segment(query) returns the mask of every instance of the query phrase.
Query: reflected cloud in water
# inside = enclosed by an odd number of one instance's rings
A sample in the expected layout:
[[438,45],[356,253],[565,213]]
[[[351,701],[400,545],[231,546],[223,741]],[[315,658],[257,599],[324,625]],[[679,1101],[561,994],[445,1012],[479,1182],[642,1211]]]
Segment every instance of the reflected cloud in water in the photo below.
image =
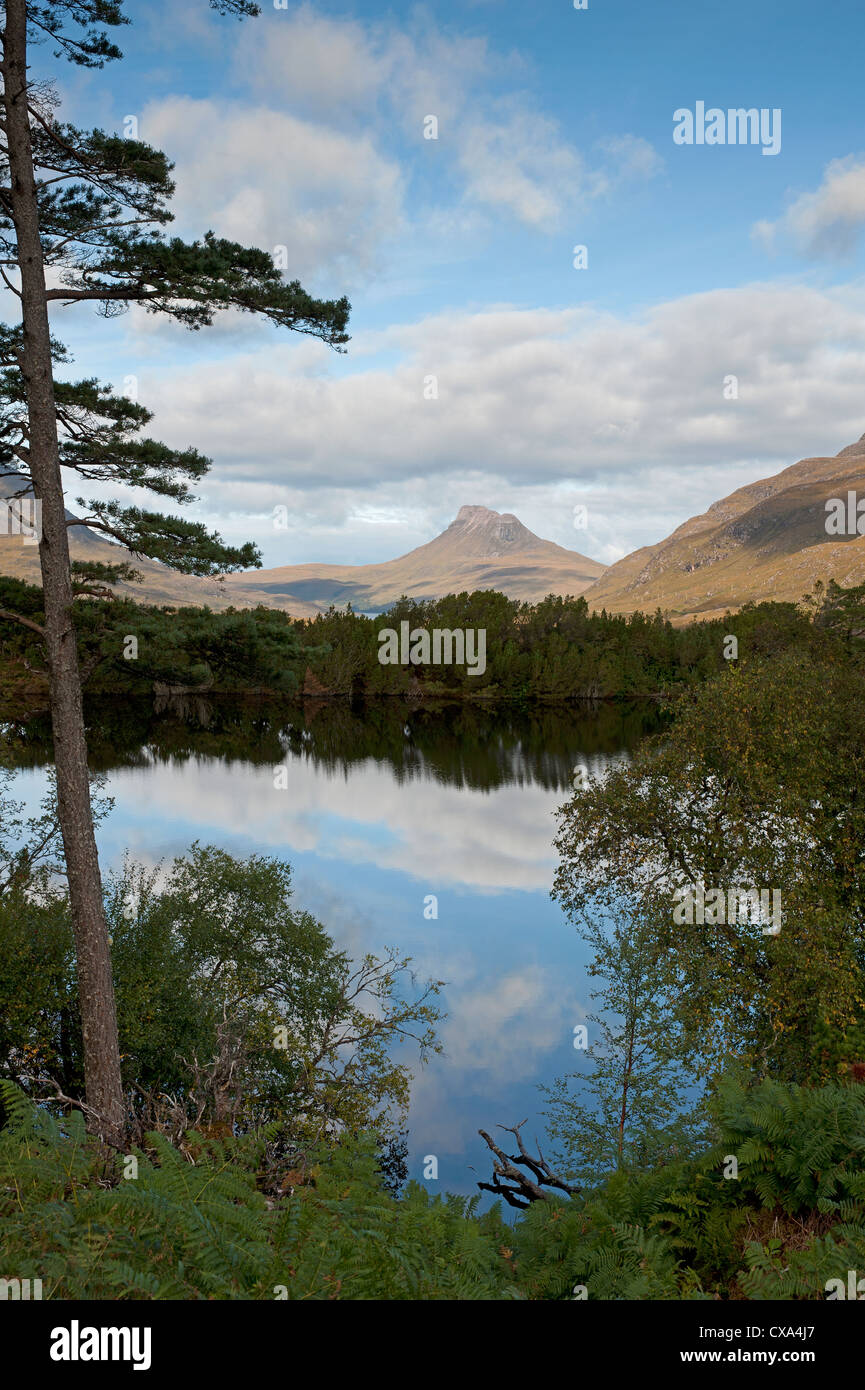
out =
[[[125,850],[150,863],[183,853],[194,840],[218,844],[236,853],[269,852],[292,863],[297,903],[320,918],[339,945],[354,955],[392,945],[411,958],[418,977],[444,980],[443,1053],[416,1072],[409,1123],[410,1175],[420,1179],[426,1154],[439,1157],[438,1190],[470,1191],[489,1168],[477,1130],[529,1118],[529,1132],[544,1133],[537,1085],[577,1066],[572,1029],[585,1020],[591,986],[586,974],[586,950],[549,895],[554,869],[554,812],[568,797],[574,766],[582,763],[594,777],[635,743],[653,716],[572,711],[520,716],[392,709],[288,713],[207,711],[207,719],[147,720],[124,741],[106,739],[100,758],[116,808],[98,832],[104,864],[117,864]],[[17,790],[35,800],[45,779],[31,734]],[[428,894],[437,897],[437,919],[423,915]],[[275,786],[275,768],[286,768],[285,788]]]

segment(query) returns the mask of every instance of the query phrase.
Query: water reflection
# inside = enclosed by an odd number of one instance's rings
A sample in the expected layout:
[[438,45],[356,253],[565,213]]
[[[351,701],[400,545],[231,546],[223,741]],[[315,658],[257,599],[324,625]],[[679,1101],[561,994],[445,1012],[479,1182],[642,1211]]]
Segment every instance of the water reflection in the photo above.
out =
[[[433,777],[453,785],[488,789],[506,783],[535,783],[561,791],[570,786],[573,751],[608,756],[634,746],[646,734],[661,727],[664,720],[655,702],[541,706],[519,709],[508,706],[417,703],[389,700],[353,705],[340,701],[307,701],[302,704],[250,699],[243,701],[162,690],[152,702],[121,699],[91,701],[86,710],[92,768],[97,771],[144,765],[153,760],[180,760],[202,755],[257,764],[277,762],[286,749],[328,767],[347,767],[369,757],[388,763],[395,777]],[[7,748],[18,767],[38,766],[51,759],[50,719],[42,712],[5,724]]]
[[[514,711],[485,707],[411,705],[388,701],[365,707],[201,700],[144,704],[102,703],[87,709],[93,767],[105,773],[116,808],[98,832],[104,862],[116,862],[127,848],[149,864],[183,852],[193,840],[212,842],[238,853],[271,852],[291,861],[298,903],[320,918],[340,945],[355,955],[393,945],[413,958],[418,974],[445,980],[444,1054],[416,1077],[410,1120],[411,1175],[420,1177],[425,1155],[438,1156],[440,1190],[470,1191],[489,1166],[476,1129],[530,1118],[529,1129],[543,1130],[535,1084],[574,1067],[573,1030],[590,1009],[585,951],[549,895],[553,871],[553,813],[569,791],[573,769],[580,762],[596,775],[661,723],[654,705]],[[50,733],[43,716],[7,727],[21,794],[37,799],[50,757]],[[430,895],[436,898],[438,918],[423,915]]]

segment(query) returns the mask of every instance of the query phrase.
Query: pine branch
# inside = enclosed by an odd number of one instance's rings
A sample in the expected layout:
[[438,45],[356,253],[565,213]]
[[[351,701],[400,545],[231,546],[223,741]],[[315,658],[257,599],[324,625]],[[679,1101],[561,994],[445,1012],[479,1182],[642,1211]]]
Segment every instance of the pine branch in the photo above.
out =
[[44,627],[32,620],[8,610],[0,608],[0,619],[3,619],[15,622],[35,632],[43,639],[45,638],[45,631]]

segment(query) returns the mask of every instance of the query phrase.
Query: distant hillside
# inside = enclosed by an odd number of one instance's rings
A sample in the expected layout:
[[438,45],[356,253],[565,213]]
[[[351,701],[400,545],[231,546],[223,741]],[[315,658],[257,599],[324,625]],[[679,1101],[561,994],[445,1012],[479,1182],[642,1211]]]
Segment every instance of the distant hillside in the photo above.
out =
[[[86,527],[78,526],[69,529],[71,555],[73,560],[115,564],[125,562],[132,564],[145,578],[142,584],[118,585],[116,591],[143,603],[174,606],[208,606],[216,611],[231,606],[254,607],[259,604],[286,609],[298,617],[314,616],[317,609],[302,600],[274,601],[270,595],[257,589],[257,571],[242,576],[245,585],[228,593],[224,580],[206,579],[181,575],[152,560],[135,558],[123,548],[104,539]],[[41,585],[38,548],[19,537],[11,537],[0,533],[0,574]],[[11,496],[16,489],[9,479],[0,478],[0,498]]]
[[[515,599],[536,602],[550,593],[579,596],[605,569],[600,563],[534,535],[511,513],[500,514],[483,506],[463,506],[450,526],[435,539],[392,561],[358,566],[304,564],[262,571],[254,577],[255,587],[277,599],[288,594],[320,607],[351,603],[356,610],[376,612],[386,608],[404,594],[419,599],[435,598],[463,590],[496,589]],[[246,575],[227,578],[226,592],[242,588],[248,579]]]
[[610,567],[584,595],[592,608],[618,612],[666,610],[675,619],[718,617],[750,600],[796,601],[812,589],[815,581],[833,579],[844,587],[865,582],[865,537],[826,534],[826,500],[853,492],[865,498],[865,435],[835,456],[804,459],[770,478],[744,486],[684,523],[665,540],[634,552]]

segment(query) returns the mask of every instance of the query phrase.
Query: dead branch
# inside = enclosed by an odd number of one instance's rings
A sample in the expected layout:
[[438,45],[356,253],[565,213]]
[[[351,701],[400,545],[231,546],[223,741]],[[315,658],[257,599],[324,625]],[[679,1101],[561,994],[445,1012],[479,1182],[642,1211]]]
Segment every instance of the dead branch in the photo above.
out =
[[480,1128],[478,1132],[494,1155],[492,1183],[478,1182],[478,1187],[503,1197],[509,1205],[524,1210],[534,1201],[547,1200],[549,1194],[543,1188],[555,1188],[570,1196],[578,1195],[580,1188],[569,1184],[552,1170],[538,1148],[538,1157],[533,1157],[526,1149],[519,1132],[527,1120],[514,1127],[497,1126],[515,1136],[519,1150],[517,1155],[508,1156],[496,1144],[488,1133]]

